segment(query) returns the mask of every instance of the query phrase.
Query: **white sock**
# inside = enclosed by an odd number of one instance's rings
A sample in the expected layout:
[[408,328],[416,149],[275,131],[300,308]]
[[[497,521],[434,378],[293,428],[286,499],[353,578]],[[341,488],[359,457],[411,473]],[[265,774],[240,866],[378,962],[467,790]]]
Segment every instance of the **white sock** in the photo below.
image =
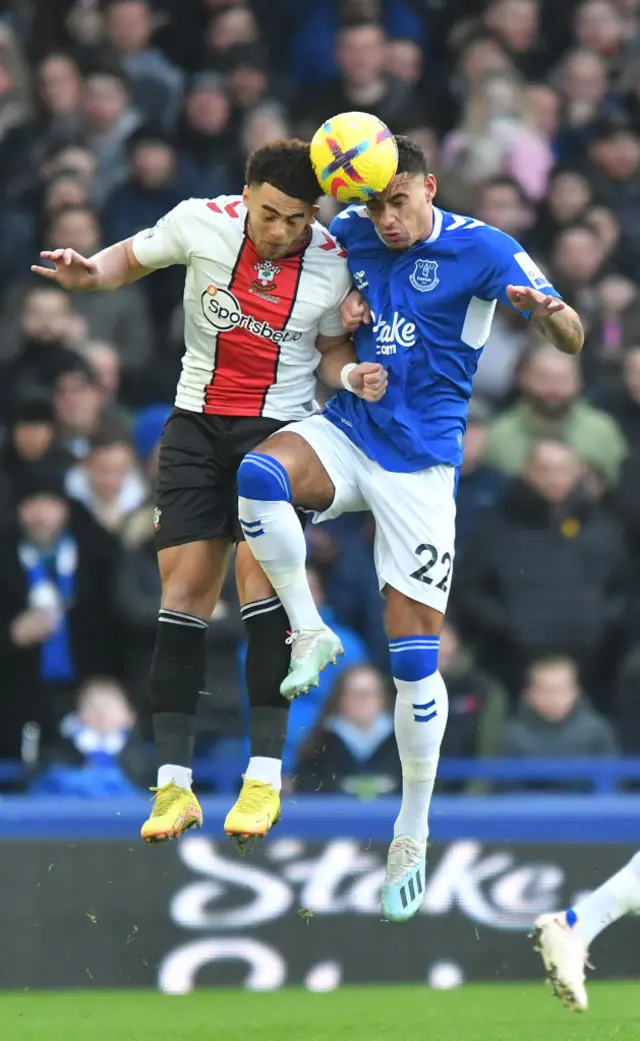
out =
[[244,775],[245,780],[256,780],[269,785],[276,791],[281,791],[281,781],[282,763],[280,759],[268,757],[252,756]]
[[625,867],[582,900],[567,912],[567,920],[576,935],[589,945],[596,936],[608,926],[623,916],[640,910],[640,852],[638,852]]
[[318,630],[325,627],[315,605],[305,572],[306,544],[302,528],[291,503],[284,501],[265,501],[238,497],[239,516],[256,528],[259,522],[259,533],[250,532],[247,544],[265,572],[285,609],[293,629]]
[[192,770],[188,768],[171,764],[161,766],[158,770],[157,779],[157,786],[161,787],[169,783],[173,780],[178,785],[186,789],[191,789],[192,783]]
[[435,782],[441,743],[446,727],[448,712],[448,700],[446,688],[440,672],[415,682],[394,679],[397,691],[395,711],[395,734],[402,766],[403,784],[402,805],[394,826],[394,836],[408,835],[419,841],[426,840],[429,832],[428,823],[429,808]]

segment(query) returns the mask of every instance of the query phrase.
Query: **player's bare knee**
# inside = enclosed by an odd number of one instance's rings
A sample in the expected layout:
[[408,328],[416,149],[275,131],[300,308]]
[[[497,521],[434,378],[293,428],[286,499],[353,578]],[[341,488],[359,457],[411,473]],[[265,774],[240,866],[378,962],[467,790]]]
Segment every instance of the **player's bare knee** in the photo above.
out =
[[395,639],[407,636],[421,635],[428,636],[439,636],[444,622],[444,613],[415,600],[388,585],[385,589],[386,609],[386,625],[387,633],[390,639]]

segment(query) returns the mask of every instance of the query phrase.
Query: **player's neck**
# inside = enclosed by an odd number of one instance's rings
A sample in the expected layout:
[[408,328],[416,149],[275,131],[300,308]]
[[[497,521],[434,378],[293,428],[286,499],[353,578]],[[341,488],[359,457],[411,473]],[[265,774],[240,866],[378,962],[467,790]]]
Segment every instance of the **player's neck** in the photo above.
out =
[[419,231],[418,237],[413,245],[425,242],[431,236],[434,226],[434,215],[433,206],[429,203],[426,213],[424,222]]

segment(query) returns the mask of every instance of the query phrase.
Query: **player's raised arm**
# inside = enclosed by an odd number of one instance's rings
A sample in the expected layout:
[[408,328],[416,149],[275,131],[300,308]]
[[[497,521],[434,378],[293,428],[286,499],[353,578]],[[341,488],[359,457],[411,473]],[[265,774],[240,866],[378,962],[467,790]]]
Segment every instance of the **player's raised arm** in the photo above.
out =
[[543,335],[561,351],[570,354],[579,354],[584,342],[584,330],[577,312],[558,297],[549,295],[527,286],[517,286],[509,285],[506,290],[510,301],[515,308],[531,315],[531,320]]
[[59,249],[41,252],[40,258],[50,262],[53,266],[32,265],[31,271],[69,290],[84,291],[114,290],[126,284],[134,282],[150,273],[150,269],[144,268],[139,262],[133,252],[131,239],[110,246],[89,258],[84,257],[72,249]]
[[387,373],[381,364],[368,362],[358,363],[354,353],[351,337],[344,334],[340,336],[328,336],[321,334],[317,337],[316,346],[322,357],[316,373],[326,386],[335,389],[345,389],[370,402],[378,402],[385,393],[387,385]]
[[575,310],[564,301],[547,276],[517,241],[510,236],[494,228],[481,226],[479,231],[486,260],[488,279],[484,287],[488,299],[497,299],[519,311],[533,322],[545,338],[564,353],[577,354],[583,346],[584,333],[581,321]]
[[182,203],[160,220],[154,228],[143,230],[131,238],[105,248],[90,258],[85,258],[74,250],[61,248],[40,253],[41,259],[48,261],[54,266],[33,265],[31,271],[58,284],[65,289],[79,291],[111,291],[137,281],[159,268],[165,268],[173,264],[186,264],[188,257],[183,241],[182,227],[189,205],[188,201]]

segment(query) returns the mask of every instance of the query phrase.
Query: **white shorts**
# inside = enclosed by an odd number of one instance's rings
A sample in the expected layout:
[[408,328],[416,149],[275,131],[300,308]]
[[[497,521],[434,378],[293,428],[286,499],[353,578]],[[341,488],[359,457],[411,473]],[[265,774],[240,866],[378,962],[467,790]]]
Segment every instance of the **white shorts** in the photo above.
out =
[[455,467],[441,464],[412,474],[387,471],[370,459],[340,430],[321,415],[315,415],[283,428],[301,436],[314,450],[335,487],[335,496],[330,509],[313,515],[313,523],[334,519],[345,512],[372,511],[376,526],[374,557],[380,590],[389,585],[412,599],[444,613],[449,596],[454,555],[456,506],[455,501]]

